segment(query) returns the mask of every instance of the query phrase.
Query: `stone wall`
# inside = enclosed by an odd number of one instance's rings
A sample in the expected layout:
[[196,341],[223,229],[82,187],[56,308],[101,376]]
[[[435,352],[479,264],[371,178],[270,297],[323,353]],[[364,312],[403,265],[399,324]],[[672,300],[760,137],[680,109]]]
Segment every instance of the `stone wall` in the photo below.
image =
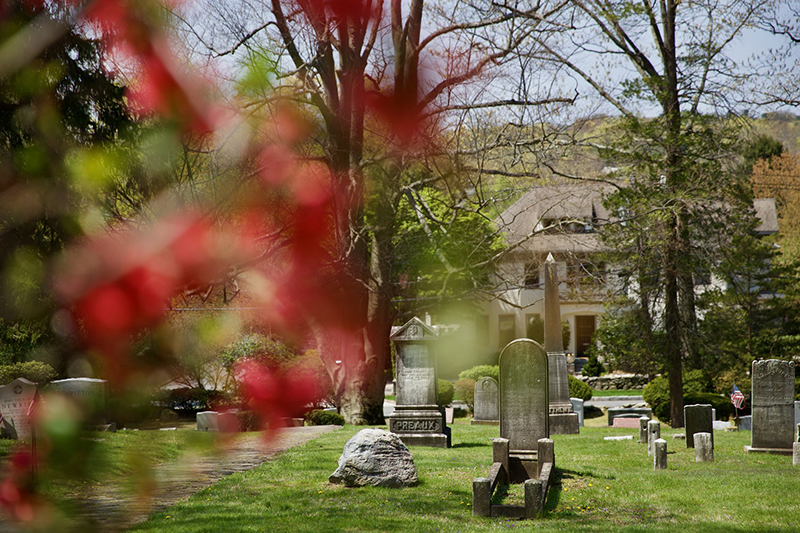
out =
[[635,388],[641,388],[649,382],[648,376],[644,375],[630,374],[611,374],[598,377],[591,377],[579,375],[574,376],[583,381],[593,389],[600,390],[623,390]]

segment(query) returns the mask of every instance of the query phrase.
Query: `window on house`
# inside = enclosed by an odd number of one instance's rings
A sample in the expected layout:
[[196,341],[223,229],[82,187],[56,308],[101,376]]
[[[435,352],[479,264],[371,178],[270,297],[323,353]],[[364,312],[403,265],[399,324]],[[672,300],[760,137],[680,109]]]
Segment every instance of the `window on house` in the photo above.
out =
[[527,263],[524,268],[524,287],[537,287],[541,284],[540,275],[540,266],[536,263]]
[[596,318],[593,314],[586,316],[575,316],[575,340],[576,356],[580,357],[584,357],[588,348],[591,346],[592,336],[596,329]]
[[515,315],[511,314],[504,314],[498,316],[498,330],[499,346],[501,350],[510,342],[516,339],[516,332]]

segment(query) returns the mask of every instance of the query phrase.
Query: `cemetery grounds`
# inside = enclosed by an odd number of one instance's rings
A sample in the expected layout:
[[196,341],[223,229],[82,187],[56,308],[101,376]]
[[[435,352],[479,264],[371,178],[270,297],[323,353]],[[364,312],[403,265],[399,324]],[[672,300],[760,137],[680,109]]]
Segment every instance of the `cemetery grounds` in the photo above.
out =
[[[390,489],[369,487],[353,489],[327,483],[346,441],[363,427],[348,426],[296,447],[255,469],[230,475],[170,508],[155,513],[133,531],[183,532],[218,531],[437,531],[448,532],[524,530],[539,531],[674,531],[689,527],[694,531],[728,532],[765,531],[787,532],[800,530],[800,507],[794,499],[800,491],[800,470],[791,467],[791,457],[745,453],[742,448],[750,442],[750,432],[715,432],[715,463],[695,463],[693,449],[687,449],[684,440],[673,440],[672,435],[683,431],[663,427],[662,436],[668,442],[668,470],[653,471],[653,458],[647,455],[646,445],[637,443],[638,429],[583,427],[580,435],[554,435],[557,468],[555,484],[551,487],[543,520],[529,521],[473,517],[471,509],[472,478],[486,476],[492,460],[491,442],[499,430],[493,426],[470,426],[467,419],[459,419],[452,425],[453,449],[411,447],[420,480],[416,488]],[[522,485],[510,486],[505,502],[522,504]],[[633,435],[633,441],[603,441],[603,436]]]

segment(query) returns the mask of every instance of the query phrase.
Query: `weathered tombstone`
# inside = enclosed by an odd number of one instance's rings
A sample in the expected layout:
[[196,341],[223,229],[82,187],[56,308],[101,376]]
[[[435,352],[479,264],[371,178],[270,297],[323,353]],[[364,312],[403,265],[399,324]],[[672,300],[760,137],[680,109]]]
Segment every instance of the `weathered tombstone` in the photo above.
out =
[[389,418],[389,430],[397,434],[406,445],[414,445],[438,447],[450,447],[450,432],[445,423],[444,412],[437,406],[437,388],[436,365],[432,344],[438,334],[415,316],[396,331],[391,338],[396,348],[396,362],[397,390],[395,410]]
[[607,409],[607,414],[608,426],[614,426],[614,419],[618,417],[632,417],[637,419],[643,416],[650,418],[652,418],[652,409],[647,407],[611,407]]
[[654,470],[667,469],[667,444],[666,440],[659,438],[654,441]]
[[751,446],[745,446],[747,452],[765,452],[791,454],[794,432],[794,362],[770,359],[753,361],[751,374],[752,378],[752,388],[751,407],[752,425]]
[[800,422],[800,401],[794,401],[794,426],[797,426]]
[[638,443],[648,443],[647,430],[647,425],[650,419],[645,416],[639,417],[639,438]]
[[571,397],[570,401],[573,407],[573,411],[578,415],[578,421],[579,427],[584,427],[584,415],[585,409],[584,404],[584,400],[580,398],[575,398]]
[[613,421],[613,427],[622,428],[639,428],[639,421],[638,417],[615,417]]
[[578,416],[573,411],[573,407],[569,395],[567,364],[566,356],[563,345],[557,266],[552,254],[548,254],[545,264],[544,301],[545,315],[544,348],[548,359],[549,401],[550,433],[555,434],[579,434],[579,425]]
[[655,441],[660,438],[660,422],[655,420],[650,420],[647,425],[648,439],[648,455],[653,455],[655,447]]
[[218,422],[219,413],[215,411],[203,411],[196,414],[197,431],[219,431],[219,420]]
[[48,392],[54,392],[71,398],[81,406],[83,412],[88,413],[90,422],[98,425],[106,423],[107,385],[107,381],[102,379],[83,377],[52,381],[47,388]]
[[499,425],[499,409],[498,386],[497,382],[491,377],[486,376],[481,378],[475,383],[474,390],[474,417],[470,424]]
[[745,416],[741,416],[740,419],[740,427],[739,425],[740,430],[752,431],[752,417],[751,415],[747,415]]
[[792,462],[793,466],[797,466],[800,465],[800,442],[794,442],[793,445],[793,458]]
[[548,358],[541,346],[531,339],[518,339],[508,344],[501,353],[499,361],[500,437],[509,440],[509,475],[514,483],[537,477],[537,461],[538,439],[549,438],[549,407]]
[[695,444],[695,458],[696,462],[714,462],[714,451],[713,447],[712,434],[707,432],[703,432],[694,434]]
[[695,448],[694,435],[702,432],[711,434],[711,446],[714,447],[712,406],[709,404],[684,405],[684,417],[686,440],[686,444],[687,448]]
[[18,378],[6,386],[0,387],[0,412],[4,418],[0,427],[0,436],[16,439],[29,439],[31,435],[31,422],[28,412],[36,394],[37,388],[36,384],[24,378]]

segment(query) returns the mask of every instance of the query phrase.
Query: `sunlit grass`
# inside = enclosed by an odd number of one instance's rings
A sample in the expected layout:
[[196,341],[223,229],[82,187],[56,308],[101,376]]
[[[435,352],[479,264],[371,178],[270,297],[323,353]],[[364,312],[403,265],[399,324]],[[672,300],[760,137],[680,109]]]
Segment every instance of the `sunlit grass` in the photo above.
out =
[[[558,471],[547,504],[547,516],[539,522],[524,522],[471,517],[471,479],[488,474],[491,458],[491,439],[497,435],[497,427],[471,426],[461,420],[453,426],[453,449],[411,448],[421,481],[417,487],[403,489],[364,488],[350,489],[327,483],[346,440],[361,428],[347,427],[291,450],[271,462],[249,472],[231,475],[182,503],[156,514],[135,530],[142,531],[495,531],[511,527],[542,531],[640,531],[672,531],[688,527],[695,531],[796,531],[800,522],[800,508],[791,496],[800,490],[800,469],[792,469],[790,457],[745,454],[742,447],[749,442],[750,433],[716,433],[716,463],[695,464],[693,450],[685,448],[685,442],[670,438],[678,430],[664,429],[663,434],[668,441],[669,469],[655,472],[644,445],[631,441],[603,441],[603,436],[637,434],[636,430],[609,428],[584,428],[579,436],[554,436]],[[520,488],[514,485],[509,492],[508,501],[521,502]]]
[[623,396],[641,396],[643,392],[643,389],[631,389],[609,390],[596,390],[592,389],[593,398],[602,397]]

